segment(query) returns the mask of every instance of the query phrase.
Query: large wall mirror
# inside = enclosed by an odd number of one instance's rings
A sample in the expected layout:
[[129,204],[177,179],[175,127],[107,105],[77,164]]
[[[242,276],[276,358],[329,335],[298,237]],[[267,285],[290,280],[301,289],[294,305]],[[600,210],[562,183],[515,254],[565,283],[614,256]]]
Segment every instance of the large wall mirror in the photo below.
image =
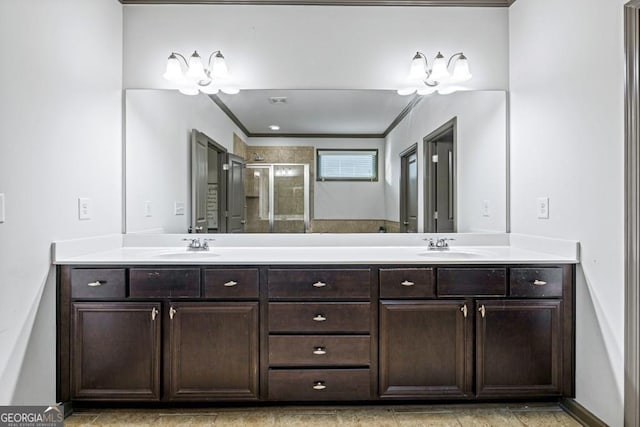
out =
[[184,233],[188,231],[265,233],[460,232],[507,232],[507,128],[506,95],[504,91],[468,91],[422,97],[403,97],[386,90],[245,90],[236,95],[186,96],[172,90],[126,90],[125,123],[125,152],[126,232]]

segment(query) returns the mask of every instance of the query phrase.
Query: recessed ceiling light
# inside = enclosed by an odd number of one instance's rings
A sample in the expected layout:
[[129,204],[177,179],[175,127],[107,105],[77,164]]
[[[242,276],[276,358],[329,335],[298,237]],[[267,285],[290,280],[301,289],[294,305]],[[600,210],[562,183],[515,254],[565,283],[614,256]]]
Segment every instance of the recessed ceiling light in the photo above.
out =
[[269,125],[269,129],[275,131],[280,130],[280,126],[276,125]]

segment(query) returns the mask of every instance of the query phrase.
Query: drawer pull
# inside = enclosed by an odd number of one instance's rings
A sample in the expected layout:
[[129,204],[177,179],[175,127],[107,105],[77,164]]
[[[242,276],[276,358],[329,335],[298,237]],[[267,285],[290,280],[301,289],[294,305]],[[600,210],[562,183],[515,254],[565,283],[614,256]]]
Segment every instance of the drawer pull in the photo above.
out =
[[160,276],[160,272],[156,272],[158,271],[154,272],[151,272],[147,273],[147,276],[150,278],[156,278]]
[[106,283],[106,281],[104,281],[96,280],[96,281],[88,283],[87,286],[92,287],[98,287]]
[[327,284],[325,282],[319,281],[315,283],[311,286],[318,288],[321,288],[327,286]]
[[484,318],[486,314],[486,310],[484,304],[483,305],[482,304],[478,310],[481,314],[482,318]]
[[170,319],[173,319],[177,311],[172,307],[170,307],[169,313]]
[[327,319],[324,315],[320,314],[317,314],[313,319],[314,321],[321,322],[326,321]]
[[468,312],[467,305],[465,304],[461,307],[461,311],[463,314],[464,318],[467,318]]
[[237,285],[238,283],[235,281],[232,280],[227,282],[222,286],[228,287],[232,287]]
[[313,351],[313,354],[316,355],[325,355],[327,352],[325,347],[315,347]]
[[537,286],[543,286],[547,284],[547,282],[546,281],[542,281],[537,279],[535,280],[534,280],[533,284]]
[[326,386],[324,381],[316,381],[315,383],[314,381],[313,389],[318,391],[326,389]]
[[416,283],[409,281],[405,280],[400,284],[403,286],[414,286],[415,284]]
[[151,315],[152,321],[155,321],[156,318],[158,313],[158,309],[154,307],[152,310]]

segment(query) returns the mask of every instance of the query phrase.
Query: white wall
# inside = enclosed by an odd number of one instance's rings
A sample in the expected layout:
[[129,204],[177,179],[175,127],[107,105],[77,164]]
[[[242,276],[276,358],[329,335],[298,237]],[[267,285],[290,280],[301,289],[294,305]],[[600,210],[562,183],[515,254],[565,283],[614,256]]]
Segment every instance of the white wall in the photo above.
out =
[[384,176],[385,154],[384,139],[374,138],[276,138],[252,137],[247,141],[250,145],[273,146],[311,146],[317,149],[343,149],[347,148],[362,149],[378,149],[378,182],[358,182],[348,181],[326,182],[314,181],[314,219],[385,219],[387,215],[385,209],[385,181]]
[[[0,49],[3,59],[0,68],[0,193],[6,194],[6,222],[0,225],[0,404],[50,404],[55,402],[55,323],[55,270],[51,267],[50,246],[53,240],[117,233],[121,232],[121,168],[122,6],[114,0],[71,0],[45,1],[3,0],[0,4]],[[93,216],[91,220],[78,221],[78,196],[92,199]]]
[[168,83],[161,77],[171,50],[189,56],[195,48],[203,56],[219,48],[226,57],[232,74],[242,89],[397,89],[405,82],[412,57],[416,51],[422,51],[431,59],[440,51],[447,56],[463,50],[470,62],[474,78],[470,83],[471,88],[488,89],[508,89],[508,12],[506,8],[347,7],[311,6],[129,5],[125,7],[125,32],[124,79],[126,88],[166,88]]
[[[506,164],[507,150],[507,127],[506,94],[502,91],[475,91],[471,92],[459,92],[446,96],[432,95],[424,98],[386,138],[385,194],[388,219],[398,221],[399,216],[400,180],[400,159],[399,154],[414,144],[418,143],[418,231],[424,230],[424,147],[423,138],[453,118],[457,117],[456,176],[456,220],[458,232],[506,232],[507,174]],[[489,200],[489,216],[482,216],[482,204],[484,200]]]
[[[623,351],[624,329],[623,238],[623,108],[624,74],[623,39],[623,5],[627,0],[518,0],[510,7],[511,143],[511,222],[513,232],[580,240],[582,261],[578,268],[577,285],[576,400],[611,426],[623,426]],[[550,219],[542,220],[536,218],[536,197],[550,196]]]
[[[197,96],[186,96],[176,91],[164,90],[127,90],[125,95],[126,193],[126,232],[162,231],[169,233],[186,233],[191,221],[191,186],[190,163],[191,130],[196,128],[233,153],[233,133],[246,140],[245,136],[208,96],[201,94]],[[185,215],[179,216],[174,215],[174,202],[185,202]],[[145,205],[147,201],[151,202],[153,216],[145,217]]]

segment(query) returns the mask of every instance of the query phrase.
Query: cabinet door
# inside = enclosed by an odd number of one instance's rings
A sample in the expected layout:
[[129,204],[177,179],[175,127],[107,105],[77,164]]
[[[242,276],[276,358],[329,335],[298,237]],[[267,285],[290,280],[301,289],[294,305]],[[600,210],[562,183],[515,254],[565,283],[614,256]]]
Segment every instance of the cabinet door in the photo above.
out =
[[127,302],[81,303],[72,303],[72,333],[71,352],[72,398],[79,400],[158,400],[160,396],[160,307],[160,303],[131,303]]
[[418,398],[435,396],[462,397],[471,391],[471,376],[472,362],[469,323],[472,307],[463,300],[435,301],[394,301],[381,301],[380,308],[380,353],[379,357],[380,369],[380,397],[385,398]]
[[258,302],[192,303],[181,303],[173,302],[168,305],[169,315],[169,398],[175,400],[188,400],[192,399],[209,400],[243,400],[257,398],[258,390]]
[[561,300],[481,300],[476,302],[477,376],[477,393],[479,397],[508,396],[540,396],[560,394],[561,362],[561,324],[560,320]]

